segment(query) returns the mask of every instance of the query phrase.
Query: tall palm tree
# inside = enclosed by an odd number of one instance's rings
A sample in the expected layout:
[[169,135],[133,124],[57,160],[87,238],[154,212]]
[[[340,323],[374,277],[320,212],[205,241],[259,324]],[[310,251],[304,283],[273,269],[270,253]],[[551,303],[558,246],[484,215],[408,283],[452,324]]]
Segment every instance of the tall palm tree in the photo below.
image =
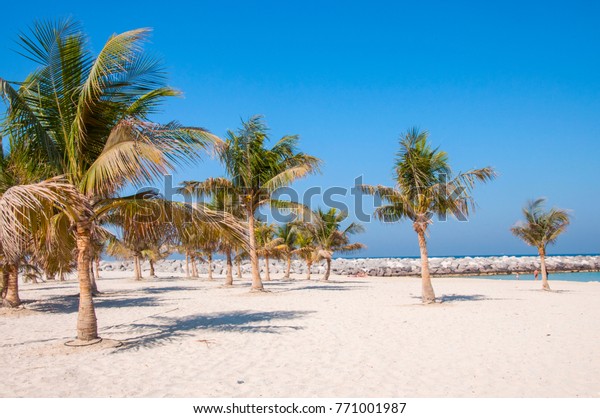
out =
[[281,240],[280,251],[281,255],[285,258],[286,262],[286,268],[285,273],[283,277],[285,279],[290,279],[291,268],[292,258],[294,254],[294,251],[297,247],[297,227],[293,222],[289,222],[284,224],[277,227],[276,233],[276,237]]
[[322,280],[328,280],[330,276],[332,256],[336,252],[346,253],[356,251],[365,248],[364,244],[358,243],[350,243],[349,235],[359,233],[364,231],[364,227],[360,224],[353,222],[349,224],[346,228],[342,229],[341,224],[347,217],[347,213],[331,208],[326,212],[319,208],[311,214],[310,222],[304,223],[301,227],[311,235],[317,251],[318,258],[326,261],[326,270]]
[[160,62],[144,52],[143,46],[149,34],[149,29],[138,29],[111,36],[96,56],[91,53],[88,40],[78,24],[68,19],[55,23],[35,23],[31,32],[20,36],[23,53],[38,66],[25,81],[14,86],[0,78],[0,94],[10,103],[6,123],[11,135],[29,144],[30,157],[49,163],[57,174],[63,174],[67,181],[77,189],[81,198],[94,212],[80,214],[74,227],[78,254],[77,265],[80,293],[77,338],[81,341],[94,340],[98,337],[90,274],[92,235],[96,219],[94,213],[111,199],[114,206],[121,190],[127,185],[142,187],[171,171],[180,163],[189,163],[196,160],[199,150],[218,140],[203,129],[184,127],[175,122],[164,124],[152,123],[149,118],[163,100],[180,93],[165,84],[164,73]]
[[[266,148],[266,143],[268,139],[267,128],[260,116],[253,116],[247,121],[242,122],[242,128],[236,132],[228,131],[224,145],[217,148],[220,159],[224,165],[229,178],[223,178],[217,179],[221,188],[240,198],[248,228],[248,252],[251,263],[252,273],[252,282],[251,291],[263,291],[264,287],[260,276],[259,269],[255,231],[256,220],[255,215],[258,208],[264,205],[292,208],[298,206],[291,202],[283,202],[274,198],[273,194],[277,189],[288,185],[296,180],[318,171],[320,166],[320,159],[297,151],[299,137],[295,135],[283,137],[270,148]],[[199,186],[195,193],[201,193],[203,187]]]
[[460,219],[466,219],[471,211],[475,209],[475,203],[471,194],[476,182],[486,182],[495,178],[496,172],[490,167],[471,170],[454,176],[449,163],[447,153],[431,146],[428,140],[428,132],[413,128],[405,133],[400,140],[400,150],[397,156],[394,172],[395,187],[373,186],[366,185],[362,188],[364,192],[380,196],[386,204],[376,209],[375,216],[385,222],[395,222],[405,219],[410,220],[417,235],[421,257],[422,297],[423,303],[435,303],[435,296],[430,277],[426,236],[429,225],[433,222],[433,217],[437,215],[444,218],[450,214]]
[[542,280],[542,286],[544,290],[551,290],[547,278],[547,271],[545,259],[546,255],[546,248],[548,244],[554,244],[559,236],[564,232],[570,223],[570,216],[567,210],[555,208],[545,211],[544,208],[545,199],[540,198],[528,202],[526,206],[522,210],[525,220],[519,222],[511,228],[511,232],[517,237],[523,240],[526,244],[537,248],[540,257]]

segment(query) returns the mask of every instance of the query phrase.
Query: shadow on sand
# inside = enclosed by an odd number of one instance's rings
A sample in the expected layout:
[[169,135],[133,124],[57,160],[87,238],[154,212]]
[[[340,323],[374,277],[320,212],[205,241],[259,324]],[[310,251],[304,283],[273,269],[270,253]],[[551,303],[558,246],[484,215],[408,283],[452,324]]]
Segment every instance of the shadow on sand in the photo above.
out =
[[[79,295],[73,295],[63,296],[31,303],[27,308],[34,311],[49,313],[60,313],[67,314],[77,312],[79,304]],[[110,297],[110,295],[102,295],[104,296],[94,298],[94,304],[96,308],[114,308],[137,307],[145,307],[158,306],[160,303],[156,297]]]
[[268,312],[234,311],[229,312],[181,317],[152,317],[160,323],[136,323],[119,325],[111,329],[116,330],[121,329],[125,332],[150,332],[140,336],[120,340],[124,345],[115,351],[121,351],[158,346],[189,335],[192,331],[205,330],[227,332],[258,333],[278,333],[303,329],[303,327],[267,324],[259,324],[263,322],[298,319],[313,312],[311,311],[276,311]]

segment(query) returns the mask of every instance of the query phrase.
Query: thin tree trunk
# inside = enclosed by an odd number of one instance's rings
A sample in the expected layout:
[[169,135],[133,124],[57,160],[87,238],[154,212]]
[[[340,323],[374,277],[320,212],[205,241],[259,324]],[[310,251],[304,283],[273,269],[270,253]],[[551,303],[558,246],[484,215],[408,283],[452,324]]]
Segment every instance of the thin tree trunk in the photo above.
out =
[[291,264],[292,260],[291,254],[288,254],[287,257],[287,262],[286,271],[284,277],[286,279],[290,279],[291,268]]
[[435,303],[436,297],[432,286],[429,268],[427,245],[426,241],[425,232],[422,228],[415,228],[418,235],[419,246],[420,250],[421,262],[422,290],[422,302],[426,304]]
[[213,258],[212,253],[209,253],[207,257],[208,261],[208,280],[212,281],[213,279],[213,269],[212,260]]
[[225,285],[228,286],[232,286],[233,284],[233,265],[232,260],[231,249],[227,248],[225,252],[226,254],[226,276]]
[[101,292],[98,292],[98,287],[96,284],[96,276],[97,272],[98,271],[94,272],[94,264],[91,259],[90,261],[90,286],[92,286],[92,296],[99,296],[97,295]]
[[307,275],[306,280],[311,280],[311,270],[312,264],[311,262],[307,262]]
[[156,277],[155,272],[154,263],[152,259],[149,259],[150,271],[150,277]]
[[264,287],[261,279],[260,274],[258,258],[256,247],[255,226],[255,222],[253,210],[251,202],[249,202],[247,209],[248,224],[249,240],[249,254],[251,263],[252,271],[252,281],[251,290],[256,291],[263,291]]
[[99,275],[100,267],[100,257],[96,257],[95,260],[95,273],[96,271],[95,279],[98,280],[100,279],[100,273]]
[[323,278],[324,281],[328,281],[330,276],[331,266],[331,260],[330,258],[326,258],[326,271]]
[[90,341],[98,338],[97,323],[92,295],[91,281],[89,275],[91,240],[91,222],[87,220],[77,222],[77,245],[78,253],[77,266],[80,291],[79,307],[77,325],[77,338],[82,341]]
[[191,272],[193,278],[199,278],[199,274],[198,269],[196,262],[196,257],[192,255],[190,256]]
[[539,252],[541,264],[542,286],[543,290],[551,290],[549,284],[547,276],[547,271],[545,259],[545,248],[539,248]]
[[241,266],[242,262],[240,257],[236,262],[237,266],[237,277],[240,279],[242,279],[242,270]]
[[190,278],[190,261],[189,263],[190,256],[188,251],[186,251],[186,277],[189,278]]
[[18,272],[19,264],[15,262],[10,262],[5,265],[5,270],[7,270],[7,276],[6,292],[5,296],[3,300],[3,305],[10,307],[16,307],[20,305],[21,301],[19,297],[18,280]]
[[271,280],[270,275],[269,263],[269,259],[268,255],[265,254],[265,279],[266,281],[270,281]]
[[134,255],[134,269],[135,279],[136,281],[140,281],[142,279],[141,274],[141,268],[138,254]]

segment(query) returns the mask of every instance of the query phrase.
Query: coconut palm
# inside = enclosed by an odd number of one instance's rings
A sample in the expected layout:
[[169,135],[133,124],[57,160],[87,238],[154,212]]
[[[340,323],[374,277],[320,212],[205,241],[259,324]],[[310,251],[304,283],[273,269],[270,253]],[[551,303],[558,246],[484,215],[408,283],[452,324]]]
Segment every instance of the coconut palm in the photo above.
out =
[[256,236],[257,252],[258,255],[264,257],[265,263],[265,281],[271,281],[270,272],[270,258],[278,258],[281,254],[283,240],[276,236],[276,232],[275,225],[257,221],[255,232]]
[[[241,200],[236,191],[231,185],[229,181],[219,178],[210,178],[202,182],[196,181],[184,181],[180,187],[179,192],[184,195],[193,195],[197,198],[211,197],[210,202],[206,206],[211,209],[220,213],[228,213],[232,218],[242,222],[245,216],[245,211],[241,204]],[[219,244],[215,249],[224,254],[226,258],[226,271],[225,286],[233,286],[233,251],[237,249],[243,251],[244,241],[240,241],[237,237],[231,234],[226,230],[222,228],[214,232],[220,235],[214,239]]]
[[74,227],[78,252],[77,267],[80,286],[80,302],[77,338],[83,342],[98,338],[96,317],[92,297],[90,271],[92,237],[98,204],[106,205],[108,199],[118,199],[120,191],[127,185],[141,187],[174,169],[178,164],[195,161],[198,156],[197,151],[217,140],[202,129],[184,127],[175,122],[160,124],[150,122],[149,117],[166,97],[175,96],[180,93],[165,85],[164,74],[161,63],[144,52],[143,45],[149,34],[149,29],[138,29],[111,36],[95,57],[91,52],[88,40],[78,24],[70,20],[55,23],[36,23],[31,32],[20,36],[23,53],[39,66],[26,80],[15,87],[0,78],[0,93],[9,103],[7,126],[13,136],[26,142],[31,150],[30,157],[50,164],[57,174],[64,174],[68,182],[78,190],[84,202],[95,210],[90,214],[81,214]]
[[311,280],[311,270],[312,266],[318,259],[318,252],[316,247],[314,243],[314,239],[312,235],[306,231],[301,230],[297,233],[296,240],[297,248],[292,252],[297,256],[306,263],[307,273],[306,280]]
[[364,227],[357,223],[353,222],[343,229],[341,227],[342,222],[347,218],[347,213],[331,208],[326,212],[319,208],[310,215],[310,222],[304,223],[301,227],[311,235],[317,252],[318,259],[326,261],[326,270],[322,280],[328,280],[330,276],[332,256],[336,252],[347,253],[359,250],[365,248],[364,244],[358,243],[350,243],[349,235],[359,233],[364,231]]
[[540,198],[528,202],[526,206],[522,210],[525,220],[519,222],[511,228],[511,232],[517,237],[521,239],[528,245],[535,247],[538,251],[540,258],[542,281],[542,286],[544,290],[551,290],[547,278],[547,270],[545,261],[546,253],[546,248],[548,244],[554,244],[559,236],[564,232],[570,223],[570,216],[567,210],[554,208],[547,211],[544,210],[545,199]]
[[283,277],[285,279],[290,279],[292,259],[294,251],[297,247],[297,228],[295,224],[290,222],[284,224],[277,227],[276,232],[276,237],[281,240],[280,251],[281,255],[285,258],[286,262],[286,268],[285,273]]
[[[229,190],[233,196],[239,196],[244,211],[248,229],[248,252],[252,269],[252,290],[260,292],[264,289],[259,270],[255,229],[256,222],[255,214],[259,207],[266,205],[291,208],[299,206],[291,202],[283,202],[274,198],[273,194],[277,189],[288,185],[296,180],[318,171],[320,164],[320,159],[297,151],[299,137],[295,135],[285,136],[278,141],[269,149],[265,147],[268,139],[267,128],[260,116],[255,116],[246,121],[242,122],[242,128],[236,132],[228,131],[224,145],[217,148],[219,156],[226,169],[229,178],[218,178],[219,186],[224,190]],[[198,187],[195,192],[202,193],[202,188]]]
[[363,186],[363,192],[378,195],[386,203],[376,209],[375,216],[385,222],[395,222],[405,219],[410,220],[418,237],[421,258],[422,298],[423,303],[435,303],[435,296],[430,277],[426,236],[429,225],[433,222],[433,217],[437,215],[445,219],[449,214],[464,220],[476,206],[471,194],[476,183],[492,180],[497,175],[491,167],[475,169],[454,176],[448,161],[447,153],[431,146],[428,140],[428,132],[413,128],[405,133],[400,140],[400,148],[394,169],[396,187],[372,186]]

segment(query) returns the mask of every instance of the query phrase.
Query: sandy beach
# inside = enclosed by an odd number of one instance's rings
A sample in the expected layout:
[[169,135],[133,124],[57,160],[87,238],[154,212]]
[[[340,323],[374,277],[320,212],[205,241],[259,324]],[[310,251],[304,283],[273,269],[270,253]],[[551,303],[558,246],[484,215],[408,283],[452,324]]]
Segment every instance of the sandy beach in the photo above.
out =
[[[356,278],[333,276],[330,282],[274,280],[266,285],[269,293],[249,293],[249,281],[240,281],[232,288],[222,288],[222,280],[188,279],[165,273],[158,278],[137,282],[119,272],[104,272],[99,284],[102,295],[96,299],[100,335],[107,340],[92,347],[74,348],[63,345],[75,333],[78,288],[76,281],[24,284],[20,290],[25,309],[0,310],[0,376],[0,396],[8,397],[600,397],[600,311],[600,283],[552,282],[554,293],[539,291],[539,282],[450,278],[434,279],[435,290],[443,302],[429,307],[420,304],[420,280],[416,278]],[[120,348],[112,340],[122,341]]]

